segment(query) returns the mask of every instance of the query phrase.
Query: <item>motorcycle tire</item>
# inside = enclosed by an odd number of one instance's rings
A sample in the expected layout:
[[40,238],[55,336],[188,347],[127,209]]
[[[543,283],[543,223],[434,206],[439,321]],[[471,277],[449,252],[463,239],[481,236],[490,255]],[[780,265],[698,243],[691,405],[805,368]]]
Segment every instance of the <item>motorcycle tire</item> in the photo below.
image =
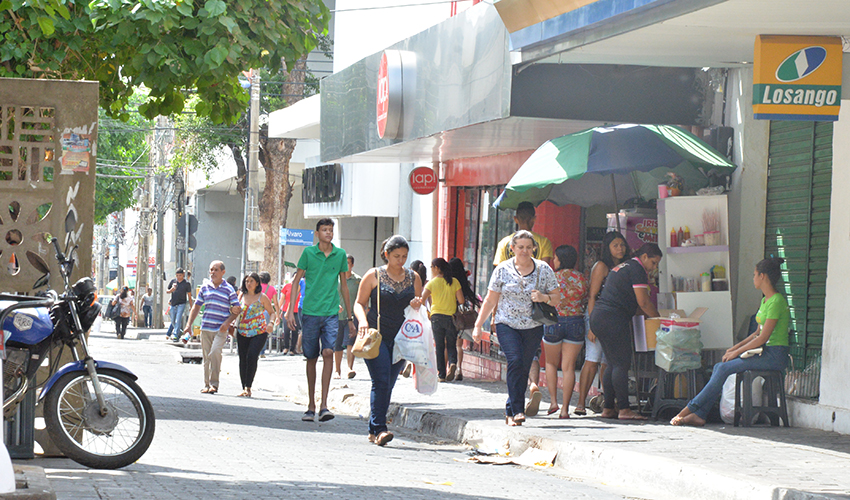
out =
[[119,371],[104,370],[97,373],[108,409],[107,415],[101,417],[91,380],[87,372],[78,371],[65,374],[54,384],[44,401],[44,414],[46,429],[51,440],[67,457],[87,467],[99,469],[117,469],[133,463],[146,452],[153,439],[155,427],[155,415],[151,404],[145,394],[129,375]]

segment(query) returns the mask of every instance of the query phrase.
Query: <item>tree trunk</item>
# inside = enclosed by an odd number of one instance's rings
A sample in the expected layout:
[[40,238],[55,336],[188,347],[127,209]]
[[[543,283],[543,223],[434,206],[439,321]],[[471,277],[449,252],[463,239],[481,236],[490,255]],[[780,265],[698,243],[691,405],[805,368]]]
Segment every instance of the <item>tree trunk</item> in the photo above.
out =
[[[278,271],[279,228],[286,226],[288,207],[292,194],[294,183],[289,181],[289,163],[296,144],[296,139],[268,138],[268,128],[264,127],[260,135],[260,161],[265,171],[265,184],[258,205],[260,230],[265,232],[264,258],[260,265],[260,270],[271,274],[275,283]],[[291,105],[303,98],[306,69],[306,58],[297,61],[292,72],[283,71],[281,76],[288,83],[283,86],[283,94],[287,96],[287,105]]]

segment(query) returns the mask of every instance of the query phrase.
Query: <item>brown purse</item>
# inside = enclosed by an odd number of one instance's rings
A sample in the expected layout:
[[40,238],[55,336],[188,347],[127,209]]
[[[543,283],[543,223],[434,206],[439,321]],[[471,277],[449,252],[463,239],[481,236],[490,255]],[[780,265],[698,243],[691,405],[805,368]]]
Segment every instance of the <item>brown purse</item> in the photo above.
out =
[[380,331],[380,323],[381,319],[380,310],[380,280],[378,271],[376,268],[377,289],[376,293],[377,297],[377,329],[369,328],[365,331],[359,331],[354,345],[352,348],[352,354],[356,357],[367,359],[374,359],[379,355],[382,338]]

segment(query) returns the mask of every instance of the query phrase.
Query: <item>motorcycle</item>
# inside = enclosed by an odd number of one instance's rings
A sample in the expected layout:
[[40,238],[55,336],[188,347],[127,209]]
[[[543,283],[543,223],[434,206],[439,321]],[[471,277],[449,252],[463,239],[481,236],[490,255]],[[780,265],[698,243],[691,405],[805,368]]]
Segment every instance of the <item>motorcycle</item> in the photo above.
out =
[[[90,355],[85,336],[100,314],[101,306],[97,299],[97,290],[91,278],[82,278],[72,285],[69,283],[77,247],[62,253],[56,238],[51,238],[66,290],[60,295],[51,290],[32,297],[0,293],[0,323],[4,329],[6,358],[3,364],[4,417],[12,416],[29,391],[41,390],[37,398],[43,409],[46,431],[57,448],[69,458],[85,466],[100,469],[117,469],[133,463],[145,453],[153,439],[155,427],[154,410],[146,395],[136,382],[137,377],[127,368],[111,362],[94,360]],[[43,363],[48,367],[47,381],[42,384],[36,382],[36,373]],[[59,361],[64,348],[69,348],[74,361],[59,367]],[[45,287],[50,277],[45,269],[45,275],[40,278],[34,288]]]

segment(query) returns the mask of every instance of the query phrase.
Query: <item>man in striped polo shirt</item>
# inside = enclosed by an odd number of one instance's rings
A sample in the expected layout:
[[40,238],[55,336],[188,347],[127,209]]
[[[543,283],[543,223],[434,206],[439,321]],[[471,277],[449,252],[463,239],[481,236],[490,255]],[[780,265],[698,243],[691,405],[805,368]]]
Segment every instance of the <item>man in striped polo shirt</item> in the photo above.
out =
[[205,306],[201,321],[200,333],[202,344],[205,386],[201,393],[212,394],[218,393],[220,368],[222,360],[222,350],[226,340],[228,327],[242,310],[235,291],[232,286],[223,279],[225,272],[225,264],[221,261],[212,261],[209,272],[211,282],[205,283],[201,288],[197,296],[189,318],[185,333],[190,334],[192,325],[200,310],[201,306]]

